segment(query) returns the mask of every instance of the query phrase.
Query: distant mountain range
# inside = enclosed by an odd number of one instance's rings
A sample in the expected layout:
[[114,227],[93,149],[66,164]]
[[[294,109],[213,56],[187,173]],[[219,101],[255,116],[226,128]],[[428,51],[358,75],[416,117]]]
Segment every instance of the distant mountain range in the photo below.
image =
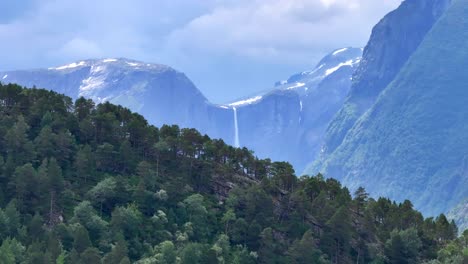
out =
[[225,110],[209,103],[207,100],[185,75],[167,66],[155,64],[149,64],[127,59],[94,59],[81,61],[58,67],[45,69],[13,71],[0,73],[3,82],[17,83],[29,87],[47,88],[67,95],[75,99],[82,96],[92,99],[97,102],[109,101],[116,104],[120,104],[145,116],[149,122],[155,125],[170,124],[177,124],[183,127],[203,128],[204,132],[219,138],[225,132],[215,130],[219,127],[231,132],[233,128],[225,128],[233,122],[218,124],[219,120],[232,118],[232,114],[228,114]]
[[164,65],[152,64],[122,58],[94,59],[80,61],[57,67],[45,69],[10,71],[0,73],[1,81],[5,83],[16,83],[29,87],[47,88],[67,95],[75,99],[81,96],[92,99],[97,103],[105,101],[122,105],[145,116],[153,125],[176,124],[182,127],[193,127],[214,138],[221,138],[229,144],[249,147],[262,157],[270,157],[276,160],[286,160],[292,162],[300,172],[318,151],[327,124],[342,104],[351,84],[351,74],[360,61],[362,50],[358,48],[345,48],[334,51],[321,60],[314,70],[292,75],[288,80],[280,82],[268,92],[224,105],[211,104],[184,74]]

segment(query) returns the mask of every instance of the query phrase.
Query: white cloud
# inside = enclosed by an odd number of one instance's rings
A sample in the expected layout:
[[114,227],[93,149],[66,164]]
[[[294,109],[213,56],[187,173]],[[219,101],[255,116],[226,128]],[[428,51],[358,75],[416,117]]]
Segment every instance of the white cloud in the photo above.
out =
[[85,39],[79,38],[73,38],[73,39],[64,44],[63,46],[58,52],[59,55],[63,55],[68,57],[73,56],[79,56],[83,58],[85,58],[99,56],[103,53],[96,43],[93,42]]
[[210,12],[194,19],[182,28],[173,31],[168,38],[167,47],[185,52],[197,53],[201,51],[221,54],[228,53],[235,55],[254,57],[267,60],[305,60],[304,51],[321,53],[330,51],[331,49],[346,46],[363,46],[369,37],[372,26],[390,10],[399,4],[398,0],[390,1],[358,0],[250,0],[233,7],[216,7]]
[[225,101],[269,87],[275,81],[297,71],[307,70],[326,52],[346,46],[362,46],[366,43],[372,27],[386,13],[397,6],[401,0],[156,0],[14,0],[19,2],[30,3],[24,10],[11,9],[8,18],[0,19],[0,52],[0,70],[56,66],[92,57],[125,57],[171,65],[187,73],[207,96],[217,101]]
[[47,63],[53,65],[86,58],[85,56],[92,56],[105,57],[110,56],[129,57],[143,59],[150,57],[163,43],[164,37],[176,28],[181,26],[208,11],[216,0],[206,0],[202,1],[192,0],[98,0],[27,0],[36,2],[32,7],[28,7],[22,12],[18,11],[18,16],[4,21],[0,20],[0,39],[9,39],[0,44],[0,55],[3,59],[0,63],[0,69],[7,69],[12,67],[37,67],[39,63]]

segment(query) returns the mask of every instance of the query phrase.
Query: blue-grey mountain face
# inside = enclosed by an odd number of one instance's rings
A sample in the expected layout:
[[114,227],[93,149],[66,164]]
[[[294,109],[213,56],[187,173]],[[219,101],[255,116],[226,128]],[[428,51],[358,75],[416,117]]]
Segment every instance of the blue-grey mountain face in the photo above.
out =
[[4,72],[0,74],[0,81],[16,83],[29,87],[33,86],[50,89],[67,95],[75,99],[82,96],[92,99],[97,102],[109,101],[113,103],[120,104],[142,114],[151,123],[159,126],[163,124],[176,124],[182,127],[192,127],[214,138],[221,138],[228,143],[253,149],[259,156],[293,163],[298,171],[302,170],[318,151],[327,124],[339,108],[350,88],[352,71],[358,65],[362,51],[361,49],[346,48],[337,50],[323,59],[314,70],[297,74],[273,88],[270,92],[226,105],[215,105],[210,103],[184,74],[164,65],[150,64],[124,59],[85,60],[58,67],[46,69]]
[[238,119],[239,135],[240,144],[253,149],[260,157],[269,157],[275,160],[283,160],[290,161],[298,171],[302,171],[306,164],[318,154],[326,127],[341,106],[351,86],[351,75],[361,59],[362,49],[358,48],[344,48],[335,51],[323,58],[313,70],[293,75],[286,81],[277,82],[274,89],[270,92],[241,100],[228,105],[228,107],[236,107]]
[[[429,215],[434,215],[447,211],[468,197],[468,94],[466,69],[468,65],[468,0],[454,0],[445,12],[430,30],[389,85],[381,93],[369,109],[359,118],[348,132],[340,145],[322,161],[320,170],[329,176],[337,178],[353,190],[361,185],[376,195],[387,196],[397,200],[410,199],[418,209]],[[407,32],[404,36],[412,36],[411,32]],[[434,4],[442,1],[431,1]]]
[[[353,84],[350,93],[341,109],[328,127],[323,148],[322,159],[326,159],[327,155],[333,152],[342,142],[346,134],[360,116],[372,106],[380,93],[395,77],[416,49],[437,20],[446,9],[451,0],[406,0],[395,10],[387,15],[374,27],[369,41],[364,50],[362,61],[353,75]],[[307,172],[316,172],[319,165],[315,164],[315,168],[308,169]]]
[[67,95],[75,99],[81,96],[92,99],[97,102],[109,101],[113,103],[122,105],[145,116],[149,122],[155,125],[170,124],[177,124],[182,127],[192,127],[216,137],[232,138],[232,122],[227,120],[232,119],[232,115],[229,111],[211,104],[185,75],[167,66],[155,64],[149,64],[127,59],[104,59],[100,60],[85,60],[54,68],[34,70],[15,71],[0,73],[0,81],[16,83],[29,87],[47,88]]
[[296,74],[293,75],[286,80],[277,82],[274,86],[278,89],[285,90],[293,90],[297,92],[301,95],[305,95],[312,92],[317,89],[319,85],[323,80],[331,75],[336,76],[333,74],[340,70],[354,68],[360,62],[362,54],[362,49],[358,48],[342,48],[334,51],[323,58],[312,71],[307,71]]

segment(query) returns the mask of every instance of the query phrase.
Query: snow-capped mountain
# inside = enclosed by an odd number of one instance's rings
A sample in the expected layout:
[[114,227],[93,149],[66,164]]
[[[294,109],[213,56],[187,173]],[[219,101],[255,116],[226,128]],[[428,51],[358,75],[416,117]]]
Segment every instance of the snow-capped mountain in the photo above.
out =
[[254,150],[260,156],[268,156],[275,160],[285,160],[294,164],[296,170],[302,170],[308,162],[318,154],[326,127],[343,103],[351,86],[351,77],[354,70],[360,62],[362,52],[362,48],[342,48],[334,51],[323,58],[313,70],[301,72],[293,75],[284,81],[277,82],[271,91],[238,100],[227,105],[226,107],[235,107],[237,112],[240,144]]
[[182,127],[192,127],[214,138],[221,138],[229,144],[252,149],[261,157],[270,157],[274,160],[283,160],[291,162],[299,171],[314,157],[322,137],[324,128],[344,100],[351,84],[351,75],[354,68],[359,62],[362,49],[344,48],[327,55],[313,70],[296,74],[274,87],[268,92],[223,105],[212,104],[205,97],[184,74],[164,65],[146,63],[122,58],[113,58],[84,60],[61,66],[45,69],[0,72],[0,81],[15,83],[28,87],[47,88],[67,95],[75,99],[82,96],[93,99],[97,103],[107,101],[124,106],[143,115],[151,123],[158,126],[165,124],[176,124]]
[[336,50],[324,57],[312,71],[306,71],[293,75],[286,80],[277,82],[275,85],[277,89],[294,90],[303,95],[308,93],[310,89],[317,88],[320,82],[343,67],[348,67],[353,68],[360,63],[362,52],[362,48],[343,48]]
[[[223,120],[232,119],[232,112],[209,103],[204,96],[184,74],[164,65],[147,63],[121,58],[109,58],[107,59],[98,59],[84,60],[61,66],[46,69],[11,71],[0,74],[2,82],[16,83],[29,87],[47,88],[67,95],[75,99],[81,96],[92,99],[98,103],[106,101],[124,106],[143,115],[153,125],[176,124],[182,127],[193,127],[214,137],[232,137],[232,135],[226,136],[234,129],[229,127],[232,122],[226,122]],[[217,130],[222,128],[227,131]]]

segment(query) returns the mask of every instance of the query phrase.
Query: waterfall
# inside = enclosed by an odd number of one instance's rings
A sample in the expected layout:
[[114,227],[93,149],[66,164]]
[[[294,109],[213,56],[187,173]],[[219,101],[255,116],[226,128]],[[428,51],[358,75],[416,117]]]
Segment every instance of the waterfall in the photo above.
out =
[[234,146],[237,148],[241,147],[240,146],[239,138],[238,123],[237,114],[237,110],[234,106],[233,108],[234,120]]

